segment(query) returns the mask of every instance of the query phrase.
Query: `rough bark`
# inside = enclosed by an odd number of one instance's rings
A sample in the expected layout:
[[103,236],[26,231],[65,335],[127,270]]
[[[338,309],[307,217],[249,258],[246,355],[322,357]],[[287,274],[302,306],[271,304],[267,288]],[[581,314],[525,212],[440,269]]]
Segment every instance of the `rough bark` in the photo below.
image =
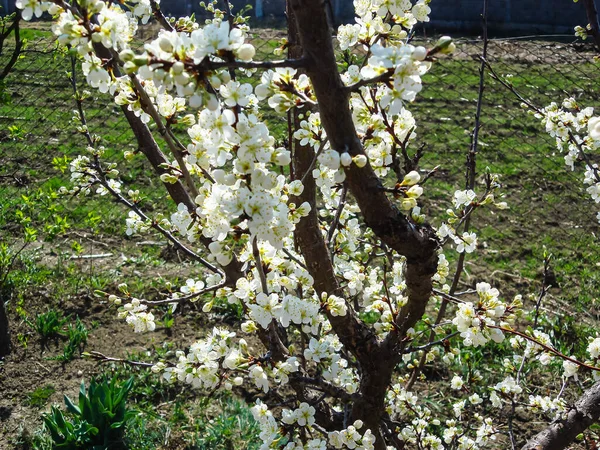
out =
[[[301,252],[305,259],[309,273],[313,276],[315,289],[319,294],[323,292],[344,296],[335,274],[332,261],[327,246],[320,229],[316,198],[316,184],[314,178],[310,175],[304,179],[304,189],[301,195],[294,199],[297,205],[307,201],[311,206],[311,211],[298,225],[295,232],[296,241]],[[367,326],[358,319],[351,309],[345,317],[328,317],[339,339],[353,355],[361,362],[370,361],[377,350],[377,339]],[[297,141],[293,143],[294,148],[293,157],[293,172],[297,179],[301,179],[308,171],[316,154],[310,146],[303,146]],[[290,45],[289,58],[297,58],[301,56],[302,48],[297,41],[296,24],[294,20],[294,11],[288,8],[289,33]],[[294,128],[299,128],[298,112],[294,110],[293,114]]]
[[566,448],[575,440],[576,436],[584,431],[593,424],[599,421],[600,415],[600,381],[588,389],[568,412],[566,418],[555,422],[539,433],[526,443],[521,450],[561,450]]

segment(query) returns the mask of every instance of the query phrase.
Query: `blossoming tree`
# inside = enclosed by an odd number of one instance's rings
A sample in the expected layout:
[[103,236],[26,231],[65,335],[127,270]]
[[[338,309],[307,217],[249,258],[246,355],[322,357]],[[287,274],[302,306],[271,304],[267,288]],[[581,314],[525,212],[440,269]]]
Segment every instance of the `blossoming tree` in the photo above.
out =
[[[77,117],[89,147],[71,163],[71,195],[111,195],[128,210],[127,235],[156,230],[197,263],[197,275],[158,302],[136,297],[124,284],[107,298],[119,308],[119,315],[139,332],[155,330],[153,306],[198,301],[207,313],[218,300],[239,305],[245,318],[239,329],[218,328],[177,355],[177,361],[158,361],[151,367],[163,380],[206,392],[247,384],[262,393],[251,410],[260,425],[263,449],[336,449],[437,448],[468,449],[515,446],[527,439],[514,433],[515,406],[562,425],[557,434],[553,424],[525,447],[562,449],[599,417],[599,388],[587,380],[600,358],[600,338],[590,341],[587,362],[560,353],[547,335],[535,327],[521,333],[515,321],[523,306],[519,295],[508,302],[484,279],[471,291],[459,293],[457,288],[466,255],[476,250],[478,237],[470,228],[470,216],[478,207],[507,208],[499,199],[497,177],[485,173],[483,186],[475,186],[476,134],[469,157],[467,185],[449,197],[447,216],[428,219],[418,204],[430,173],[419,168],[420,152],[411,147],[417,126],[409,108],[421,89],[421,79],[439,54],[452,52],[452,40],[444,38],[431,48],[411,45],[412,28],[430,14],[428,0],[355,0],[356,22],[337,28],[337,45],[345,57],[338,60],[321,0],[288,0],[287,9],[290,28],[287,60],[256,63],[254,46],[246,42],[249,30],[244,18],[233,15],[228,4],[210,3],[207,7],[214,17],[201,26],[189,18],[166,20],[155,0],[100,0],[56,1],[16,0],[25,21],[46,11],[54,17],[54,34],[79,57],[89,85],[113,96],[138,139],[139,151],[125,153],[126,161],[142,153],[173,200],[171,217],[152,216],[139,191],[123,192],[116,164],[104,160],[99,138],[89,133],[79,94]],[[504,343],[508,335],[514,354],[492,385],[479,386],[477,370],[464,377],[462,350]],[[448,393],[433,406],[419,394],[428,387],[422,368],[435,359],[449,368]],[[553,392],[526,382],[527,367],[557,364],[562,367],[563,389]],[[275,142],[260,109],[271,108],[289,122],[288,142]],[[153,16],[163,29],[138,52],[131,47],[140,20],[144,24]],[[573,410],[562,397],[565,386],[579,377],[588,389]],[[589,145],[595,145],[599,119],[589,109],[577,116],[576,131],[590,128]],[[444,252],[459,253],[453,276]],[[173,128],[185,126],[187,141],[180,140]],[[256,76],[254,85],[240,81],[241,76]]]

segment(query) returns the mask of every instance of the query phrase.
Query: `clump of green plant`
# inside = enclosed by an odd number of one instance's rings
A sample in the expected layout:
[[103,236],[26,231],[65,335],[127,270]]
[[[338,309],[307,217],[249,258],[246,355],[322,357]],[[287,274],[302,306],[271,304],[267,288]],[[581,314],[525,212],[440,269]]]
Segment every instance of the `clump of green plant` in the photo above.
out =
[[36,388],[34,391],[30,392],[27,396],[27,404],[32,407],[42,408],[48,401],[48,400],[56,390],[52,385],[49,384],[44,386]]
[[64,317],[63,318],[62,314],[54,309],[49,309],[49,310],[36,316],[35,321],[31,325],[40,336],[43,349],[51,338],[56,340],[59,336],[64,336],[65,332],[63,328],[69,319]]
[[70,324],[66,331],[66,335],[67,341],[64,347],[62,354],[51,359],[54,359],[63,362],[67,362],[72,360],[77,352],[81,353],[88,339],[88,330],[78,317],[75,324]]
[[100,450],[111,449],[116,450],[126,448],[124,442],[124,436],[126,424],[136,413],[126,407],[127,397],[133,386],[133,378],[118,386],[114,378],[110,381],[104,379],[100,381],[92,380],[86,393],[85,383],[81,383],[78,405],[75,404],[65,395],[66,413],[54,406],[49,414],[43,416],[44,423],[53,441],[53,448],[66,450],[85,449]]

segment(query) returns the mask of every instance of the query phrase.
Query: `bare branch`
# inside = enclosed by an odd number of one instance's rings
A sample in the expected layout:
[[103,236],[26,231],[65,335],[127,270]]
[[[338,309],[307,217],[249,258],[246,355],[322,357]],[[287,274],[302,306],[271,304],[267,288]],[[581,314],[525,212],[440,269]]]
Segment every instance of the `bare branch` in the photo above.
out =
[[160,24],[160,25],[168,31],[174,31],[174,29],[168,21],[167,19],[162,12],[162,11],[156,0],[150,0],[151,7],[152,9],[153,15],[155,18]]
[[143,299],[139,299],[140,303],[146,304],[147,305],[154,306],[166,304],[187,302],[206,294],[217,290],[226,286],[226,281],[218,284],[201,290],[192,294],[186,296],[180,297],[174,297],[160,300],[152,301],[147,300]]
[[21,38],[20,31],[21,11],[17,10],[13,22],[4,35],[0,39],[0,55],[2,52],[2,47],[4,39],[12,32],[14,33],[15,44],[15,48],[14,48],[10,58],[6,65],[0,73],[0,81],[4,80],[8,75],[18,60],[23,48],[23,42]]

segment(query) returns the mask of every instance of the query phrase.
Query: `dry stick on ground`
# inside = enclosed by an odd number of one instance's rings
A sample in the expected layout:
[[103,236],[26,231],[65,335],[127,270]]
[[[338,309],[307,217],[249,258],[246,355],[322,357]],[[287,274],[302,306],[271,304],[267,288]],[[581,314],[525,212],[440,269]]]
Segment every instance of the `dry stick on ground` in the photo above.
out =
[[[476,160],[478,148],[478,139],[480,127],[481,112],[483,100],[483,95],[485,84],[485,71],[488,45],[487,22],[487,0],[483,0],[482,22],[483,30],[483,42],[482,59],[479,71],[479,86],[474,129],[473,129],[471,146],[467,156],[466,185],[466,190],[471,190],[475,187],[476,164]],[[453,296],[457,289],[464,267],[466,252],[464,252],[459,255],[457,266],[449,293]],[[413,386],[426,362],[427,355],[427,351],[424,351],[418,365],[414,370],[406,386],[407,391]],[[447,299],[443,298],[436,318],[434,327],[438,325],[444,318],[448,304]],[[472,207],[464,222],[464,232],[468,232],[470,227]],[[429,336],[429,343],[435,339],[435,331],[432,329]]]

